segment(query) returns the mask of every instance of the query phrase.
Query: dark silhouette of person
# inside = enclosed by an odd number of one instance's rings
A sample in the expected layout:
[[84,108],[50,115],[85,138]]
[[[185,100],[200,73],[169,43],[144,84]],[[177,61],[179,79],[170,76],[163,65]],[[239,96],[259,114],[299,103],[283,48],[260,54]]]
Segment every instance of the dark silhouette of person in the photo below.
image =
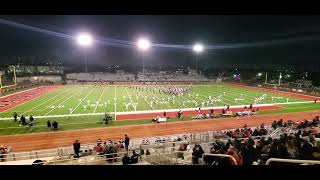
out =
[[16,123],[17,119],[17,115],[18,116],[16,112],[13,113],[14,120]]
[[80,156],[79,157],[80,149],[81,146],[79,140],[75,140],[75,143],[74,141],[73,146],[74,150],[75,158],[79,158]]
[[26,120],[24,116],[22,114],[21,118],[21,122],[24,127],[26,124]]
[[123,156],[122,161],[123,165],[131,164],[130,163],[130,157],[129,159],[128,154],[126,151],[124,154],[124,158]]
[[126,151],[128,151],[128,147],[129,145],[130,139],[127,135],[126,133],[125,136],[125,147]]
[[47,127],[50,128],[51,128],[51,123],[48,119],[47,123]]
[[166,117],[167,113],[166,115],[166,111],[164,111],[163,116]]
[[30,119],[30,122],[33,122],[34,120],[33,116],[31,115],[29,119]]
[[58,122],[54,121],[52,124],[52,125],[55,131],[56,130],[58,129]]

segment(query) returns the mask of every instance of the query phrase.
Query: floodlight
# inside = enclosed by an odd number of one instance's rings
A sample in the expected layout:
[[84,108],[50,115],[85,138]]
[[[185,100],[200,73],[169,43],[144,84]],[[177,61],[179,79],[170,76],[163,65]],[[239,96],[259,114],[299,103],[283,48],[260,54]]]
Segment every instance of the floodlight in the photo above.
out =
[[149,40],[146,39],[146,38],[142,38],[138,40],[137,44],[138,48],[144,51],[149,49],[151,45],[149,41]]
[[204,48],[203,45],[199,44],[195,44],[193,47],[193,52],[194,50],[197,54],[198,53],[202,52]]
[[258,76],[262,76],[262,73],[258,73]]
[[77,38],[77,43],[78,41],[79,45],[84,46],[90,46],[92,43],[92,38],[90,34],[84,33],[80,33],[82,34],[79,34]]

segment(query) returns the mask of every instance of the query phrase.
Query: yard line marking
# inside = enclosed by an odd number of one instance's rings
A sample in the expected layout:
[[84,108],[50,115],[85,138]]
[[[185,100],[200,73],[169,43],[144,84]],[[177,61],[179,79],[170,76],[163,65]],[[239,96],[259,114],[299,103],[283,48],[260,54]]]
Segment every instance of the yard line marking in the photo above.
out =
[[[68,96],[69,94],[64,95],[62,97],[54,101],[54,102],[49,105],[50,108],[52,105],[54,105],[55,103],[59,102],[61,99],[64,99],[65,97]],[[48,106],[43,108],[41,111],[45,111],[46,109],[48,109]],[[69,93],[69,91],[63,93]],[[75,91],[72,91],[75,92]],[[68,89],[69,90],[69,89]],[[70,93],[71,94],[71,93]]]
[[[60,103],[51,110],[44,115],[45,117],[47,115],[57,108],[57,107],[65,102],[75,95],[77,94],[77,92],[78,92],[82,89],[75,89],[77,90],[73,91],[73,94],[66,99],[62,102]],[[75,91],[76,93],[74,93]]]
[[93,113],[95,113],[98,106],[100,102],[102,97],[105,90],[105,88],[103,88],[103,90],[101,94],[97,104],[95,108]]
[[155,109],[150,105],[152,104],[148,102],[145,98],[146,97],[142,97],[144,96],[138,91],[139,95],[141,95],[141,96],[144,100],[151,108],[153,110]]
[[81,100],[78,104],[71,112],[71,115],[81,104],[89,95],[90,94],[93,92],[94,88],[92,88],[90,92]]
[[[21,114],[22,115],[27,114],[25,113],[29,112],[34,109],[38,107],[51,100],[58,96],[59,96],[64,93],[66,92],[64,90],[62,93],[58,94],[53,97],[49,99],[34,107],[26,111]],[[40,111],[44,111],[42,110],[37,110]]]
[[134,110],[133,102],[131,98],[131,94],[130,96],[126,88],[125,89],[125,90],[128,96],[131,103],[131,105],[133,108]]

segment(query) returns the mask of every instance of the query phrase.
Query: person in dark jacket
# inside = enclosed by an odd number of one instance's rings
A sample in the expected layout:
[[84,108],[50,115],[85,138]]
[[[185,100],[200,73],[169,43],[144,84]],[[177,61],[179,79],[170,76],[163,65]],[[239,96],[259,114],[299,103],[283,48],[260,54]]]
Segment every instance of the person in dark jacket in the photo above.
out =
[[128,154],[126,151],[124,154],[124,158],[123,156],[122,161],[123,165],[131,164],[130,163],[130,157],[129,159]]
[[74,150],[75,158],[79,158],[80,156],[79,155],[81,146],[79,140],[75,140],[75,143],[74,141],[73,146]]
[[26,122],[26,121],[25,117],[22,115],[21,118],[21,122],[24,127],[27,123]]
[[51,128],[51,123],[48,119],[47,123],[47,127],[50,128]]
[[127,135],[126,133],[125,135],[125,139],[124,144],[125,142],[125,148],[127,152],[128,150],[130,139]]
[[33,123],[34,119],[32,115],[31,114],[29,119],[31,123],[32,121]]
[[133,150],[133,155],[131,156],[130,163],[133,164],[138,163],[138,158],[139,160],[140,155],[138,154],[134,151]]
[[18,116],[16,112],[13,113],[14,120],[16,123],[17,119],[17,115]]

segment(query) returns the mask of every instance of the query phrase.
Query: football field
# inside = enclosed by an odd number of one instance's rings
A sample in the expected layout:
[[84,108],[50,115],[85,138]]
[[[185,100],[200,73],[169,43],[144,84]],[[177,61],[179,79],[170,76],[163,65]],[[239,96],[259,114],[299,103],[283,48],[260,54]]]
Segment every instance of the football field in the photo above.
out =
[[[0,119],[11,118],[14,111],[19,115],[30,116],[52,117],[61,115],[66,116],[75,116],[83,114],[97,114],[105,113],[141,111],[179,109],[231,105],[269,104],[301,102],[305,100],[269,92],[256,91],[238,87],[234,87],[226,84],[215,84],[213,85],[192,85],[189,90],[180,95],[175,95],[159,91],[165,86],[128,86],[96,85],[65,85],[60,89],[53,91],[34,99],[0,113]],[[169,88],[176,88],[178,87],[185,88],[188,86],[172,86]],[[260,98],[260,100],[255,102],[255,98]]]

